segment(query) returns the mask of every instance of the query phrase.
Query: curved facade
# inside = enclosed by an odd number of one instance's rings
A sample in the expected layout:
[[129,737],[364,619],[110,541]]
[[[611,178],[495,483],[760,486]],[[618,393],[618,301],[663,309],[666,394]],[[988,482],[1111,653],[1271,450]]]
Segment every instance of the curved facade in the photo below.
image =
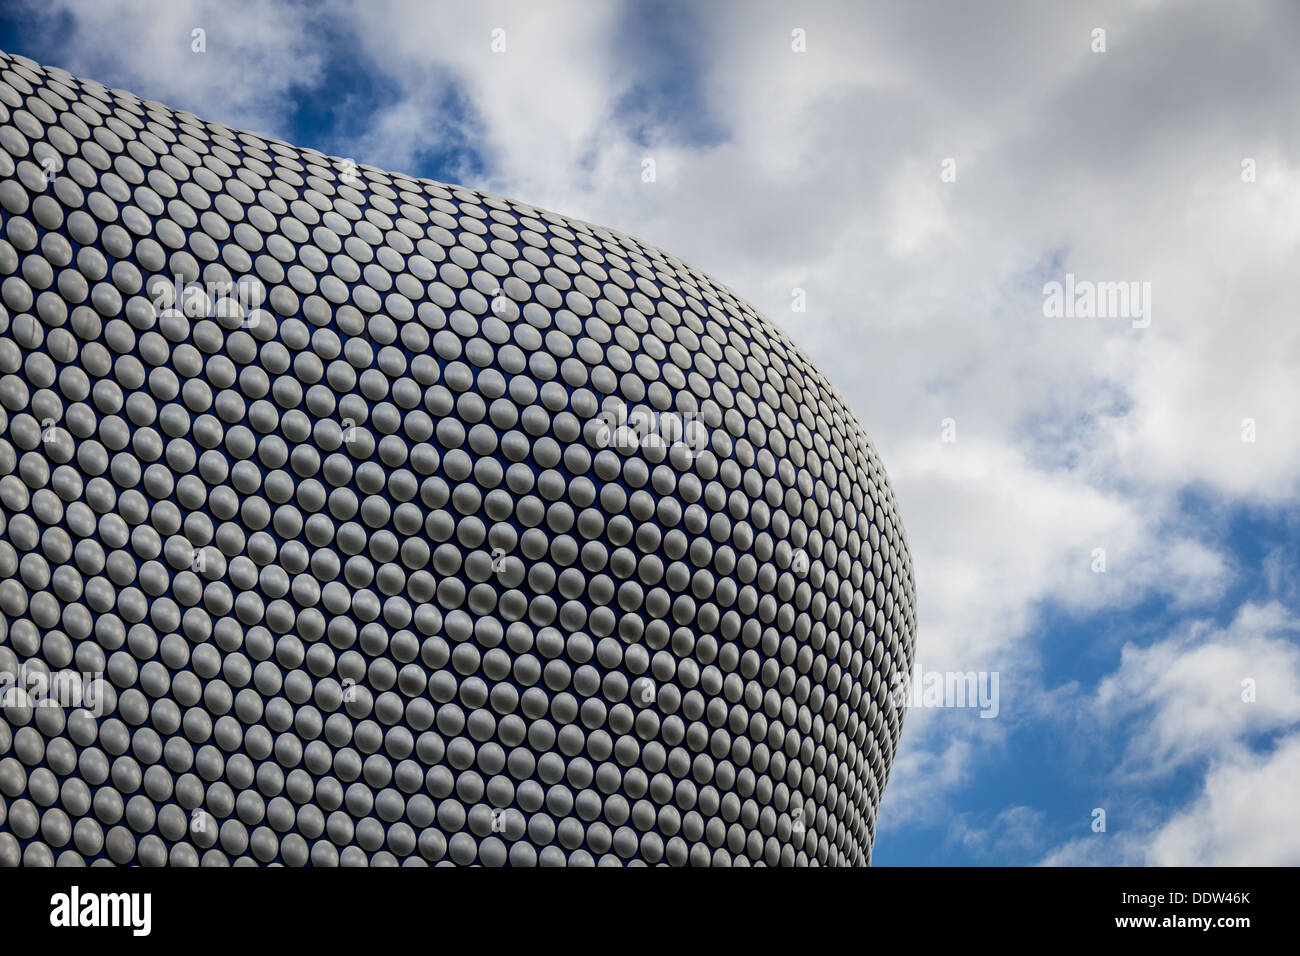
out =
[[912,567],[892,493],[874,448],[839,394],[785,333],[726,288],[671,256],[622,234],[465,188],[388,173],[231,129],[17,57],[0,55],[0,666],[0,864],[592,865],[596,864],[833,865],[869,863],[877,809],[898,742],[903,714],[888,691],[909,673],[915,629]]

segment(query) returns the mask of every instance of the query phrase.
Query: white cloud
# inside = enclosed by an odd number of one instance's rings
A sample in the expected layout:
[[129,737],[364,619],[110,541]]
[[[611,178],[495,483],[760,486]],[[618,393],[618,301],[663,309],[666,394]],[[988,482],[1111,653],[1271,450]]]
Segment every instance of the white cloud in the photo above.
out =
[[[312,7],[301,3],[276,3],[269,0],[170,0],[163,4],[142,0],[114,0],[89,4],[63,0],[24,0],[26,24],[34,32],[57,36],[62,55],[49,64],[196,114],[207,120],[283,139],[296,92],[309,88],[321,78],[327,58],[312,20]],[[206,52],[194,52],[194,30],[203,30]]]
[[1101,682],[1092,705],[1108,725],[1130,734],[1120,770],[1122,775],[1158,776],[1208,757],[1225,758],[1249,748],[1249,735],[1285,730],[1300,723],[1300,647],[1294,641],[1300,622],[1278,604],[1244,606],[1228,627],[1216,630],[1201,622],[1188,627],[1182,633],[1147,647],[1124,646],[1118,671]]
[[[975,719],[972,733],[951,736],[944,744],[930,748],[902,746],[896,756],[878,815],[879,826],[886,828],[896,828],[912,823],[926,824],[945,817],[946,800],[952,792],[968,782],[971,765],[974,761],[977,748],[989,746],[989,738],[1001,736],[1001,728],[993,726],[997,721]],[[926,719],[935,719],[930,715],[954,713],[950,711],[924,712]],[[907,718],[909,725],[917,719],[915,712]]]
[[1295,793],[1300,792],[1300,733],[1286,738],[1271,752],[1264,754],[1247,753],[1214,761],[1195,800],[1165,820],[1128,830],[1084,836],[1058,847],[1041,861],[1045,865],[1247,866],[1300,866],[1300,829],[1296,825]]
[[[1114,738],[1127,741],[1109,787],[1110,833],[1085,836],[1054,849],[1043,861],[1050,864],[1133,863],[1148,865],[1293,865],[1300,860],[1300,828],[1296,827],[1295,796],[1300,780],[1300,650],[1295,639],[1300,621],[1277,603],[1244,605],[1230,624],[1220,629],[1201,621],[1147,647],[1124,646],[1118,671],[1101,681],[1094,696],[1083,705]],[[1150,806],[1149,790],[1172,772],[1188,768],[1204,774],[1193,798],[1180,809]],[[1254,740],[1277,738],[1260,749]]]
[[1033,851],[1041,844],[1045,818],[1042,811],[1023,805],[1013,805],[1001,811],[985,826],[971,822],[968,814],[964,814],[953,821],[949,829],[948,840],[960,844],[964,850],[977,858],[1005,860],[1009,857],[1016,858]]
[[365,162],[400,164],[437,145],[439,127],[446,122],[448,86],[461,95],[470,112],[458,134],[467,136],[488,162],[492,179],[525,188],[524,201],[541,202],[532,191],[539,184],[573,183],[589,156],[598,155],[619,135],[613,108],[633,77],[622,69],[612,39],[624,7],[620,4],[501,2],[440,4],[434,9],[420,0],[396,0],[375,4],[332,3],[328,9],[355,39],[356,51],[398,90],[395,100],[372,116],[358,115],[353,127],[363,132],[357,140],[379,154]]
[[1199,865],[1300,866],[1300,830],[1296,826],[1296,794],[1300,792],[1300,735],[1291,736],[1269,755],[1248,755],[1215,766],[1208,775],[1200,798],[1151,836],[1145,859],[1151,865],[1176,866]]

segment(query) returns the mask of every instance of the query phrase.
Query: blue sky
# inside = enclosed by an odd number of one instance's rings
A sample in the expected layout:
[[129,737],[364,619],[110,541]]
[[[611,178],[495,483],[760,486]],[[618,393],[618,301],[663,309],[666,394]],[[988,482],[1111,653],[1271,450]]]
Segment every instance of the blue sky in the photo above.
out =
[[[1300,72],[1288,42],[1299,14],[1284,4],[1094,4],[1087,10],[1036,4],[558,4],[174,2],[10,3],[0,15],[0,47],[222,122],[384,168],[487,189],[629,232],[709,271],[786,328],[839,385],[877,445],[897,493],[917,569],[920,662],[927,671],[999,673],[999,716],[985,720],[975,708],[922,708],[909,714],[875,849],[875,864],[1300,864],[1300,375],[1295,268],[1300,232],[1300,129],[1291,121]],[[1042,286],[1069,273],[1090,281],[1151,283],[1151,324],[1141,329],[1124,317],[1057,319],[1044,315]],[[192,29],[206,29],[207,53],[191,51]],[[1106,810],[1106,832],[1093,832],[1094,810]],[[806,293],[807,312],[791,311],[795,290]]]

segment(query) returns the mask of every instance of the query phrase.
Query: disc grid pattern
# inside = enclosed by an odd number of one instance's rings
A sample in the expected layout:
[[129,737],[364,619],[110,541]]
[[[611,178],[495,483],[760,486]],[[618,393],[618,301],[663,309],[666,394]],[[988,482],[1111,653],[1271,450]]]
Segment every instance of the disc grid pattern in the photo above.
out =
[[866,865],[901,726],[895,689],[911,670],[915,629],[912,566],[892,492],[874,448],[840,395],[783,331],[709,276],[628,236],[474,190],[390,173],[228,128],[16,56],[0,55],[0,673],[11,674],[0,709],[0,865]]

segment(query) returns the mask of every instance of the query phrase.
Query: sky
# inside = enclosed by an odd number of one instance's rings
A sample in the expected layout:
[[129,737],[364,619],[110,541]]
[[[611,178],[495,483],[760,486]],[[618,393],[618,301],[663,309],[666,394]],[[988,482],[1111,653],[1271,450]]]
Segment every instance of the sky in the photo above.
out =
[[917,667],[948,682],[969,676],[996,704],[916,696],[881,810],[874,865],[1300,865],[1300,285],[1295,280],[1300,241],[1299,7],[1283,2],[968,3],[556,2],[270,2],[266,0],[9,0],[0,10],[0,48],[229,125],[373,166],[478,188],[629,233],[712,274],[786,329],[839,387],[874,440],[896,493],[915,567],[918,607]]

